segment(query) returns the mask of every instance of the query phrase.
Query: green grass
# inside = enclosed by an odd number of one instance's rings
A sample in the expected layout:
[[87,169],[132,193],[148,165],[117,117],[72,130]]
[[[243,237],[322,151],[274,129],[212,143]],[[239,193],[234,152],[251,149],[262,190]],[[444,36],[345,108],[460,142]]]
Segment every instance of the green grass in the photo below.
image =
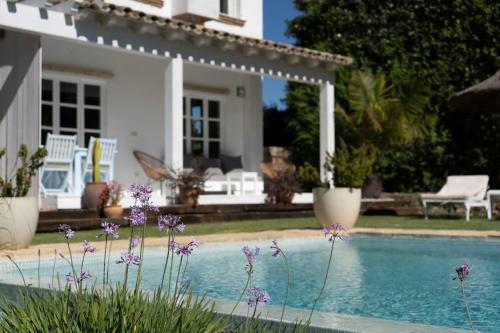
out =
[[[355,227],[378,228],[428,229],[444,229],[449,230],[453,229],[470,230],[500,230],[500,221],[489,221],[485,219],[473,219],[469,222],[458,218],[430,218],[428,221],[420,217],[382,216],[361,216]],[[271,230],[302,229],[318,229],[319,225],[314,218],[294,218],[290,219],[278,219],[249,221],[217,222],[193,224],[187,225],[186,234],[196,236],[200,235],[245,232],[255,232]],[[65,241],[62,236],[57,233],[37,233],[33,240],[33,245],[49,243],[56,243]],[[77,231],[75,236],[71,242],[80,242],[86,239],[91,240],[95,239],[96,231]],[[156,226],[152,225],[147,227],[146,232],[146,236],[151,237],[157,237],[165,235],[159,232]],[[121,229],[121,235],[129,235],[129,229],[125,227]]]

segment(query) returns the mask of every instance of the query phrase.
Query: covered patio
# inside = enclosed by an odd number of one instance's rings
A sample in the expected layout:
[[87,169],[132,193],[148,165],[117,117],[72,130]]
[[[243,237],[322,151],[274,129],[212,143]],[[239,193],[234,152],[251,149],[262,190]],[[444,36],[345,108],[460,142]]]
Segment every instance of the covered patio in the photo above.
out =
[[[77,100],[85,98],[84,87],[95,86],[99,88],[99,105],[91,110],[99,110],[98,128],[82,128],[73,130],[78,134],[79,146],[84,150],[90,135],[117,139],[117,151],[114,167],[114,178],[126,185],[136,182],[148,182],[146,176],[132,154],[133,150],[141,150],[161,159],[168,166],[174,169],[185,168],[188,155],[199,149],[206,158],[219,158],[221,154],[240,157],[244,171],[260,174],[260,164],[263,159],[262,77],[267,76],[320,86],[320,139],[321,165],[325,162],[326,152],[333,152],[335,147],[334,116],[334,98],[335,70],[338,66],[351,64],[350,58],[264,40],[249,38],[209,29],[199,25],[159,17],[98,1],[65,1],[50,5],[43,1],[26,1],[0,2],[0,17],[4,36],[0,41],[14,47],[21,53],[26,48],[35,48],[35,56],[29,66],[31,70],[38,73],[42,104],[42,111],[36,104],[25,110],[11,108],[10,113],[24,113],[32,115],[33,126],[42,134],[37,138],[2,139],[13,152],[20,142],[29,143],[31,150],[44,142],[44,134],[49,131],[61,133],[66,129],[44,123],[43,105],[49,105],[55,109],[57,101],[43,101],[44,86],[40,83],[53,85],[53,96],[60,95],[61,84],[67,82],[83,87]],[[237,196],[218,193],[200,197],[200,204],[243,203],[262,203],[266,194],[243,194]],[[79,176],[75,171],[74,190],[57,195],[56,208],[79,208],[81,186]],[[156,204],[167,205],[165,196],[156,183]],[[82,114],[77,114],[81,123],[85,121],[87,105],[82,101]],[[308,195],[296,198],[296,202],[308,202]],[[24,40],[27,45],[11,41]],[[321,176],[327,177],[322,167]]]

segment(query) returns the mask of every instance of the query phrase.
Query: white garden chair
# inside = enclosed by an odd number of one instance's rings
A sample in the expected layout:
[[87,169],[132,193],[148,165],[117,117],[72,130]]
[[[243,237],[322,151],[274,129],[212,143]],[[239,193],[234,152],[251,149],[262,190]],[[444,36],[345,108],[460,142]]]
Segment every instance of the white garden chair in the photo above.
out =
[[40,186],[42,193],[59,193],[73,190],[72,176],[73,174],[73,163],[76,144],[77,136],[60,135],[48,134],[45,147],[48,153],[44,160],[44,164],[41,169],[40,178]]
[[[116,152],[117,143],[117,139],[112,139],[100,138],[100,168],[101,176],[103,181],[110,181],[114,179],[114,160]],[[87,156],[83,162],[83,170],[82,174],[83,184],[84,184],[90,180],[92,174],[93,164],[92,160],[94,147],[96,142],[97,138],[91,137],[89,141],[88,151]]]
[[488,218],[491,219],[491,206],[488,200],[485,199],[488,188],[489,177],[486,175],[471,175],[461,176],[448,176],[445,185],[436,193],[426,193],[419,195],[424,208],[425,218],[428,219],[428,204],[438,204],[442,205],[447,204],[462,204],[465,206],[466,216],[466,220],[469,221],[472,208],[477,207],[485,208]]

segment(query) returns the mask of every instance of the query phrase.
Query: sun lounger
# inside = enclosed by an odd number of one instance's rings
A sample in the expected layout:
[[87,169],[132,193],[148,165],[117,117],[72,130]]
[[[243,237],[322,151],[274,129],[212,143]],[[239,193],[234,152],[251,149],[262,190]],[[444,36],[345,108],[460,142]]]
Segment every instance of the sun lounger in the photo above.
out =
[[491,218],[491,210],[488,202],[485,198],[488,187],[489,176],[485,175],[474,175],[470,176],[448,176],[446,183],[437,193],[429,193],[421,194],[420,197],[424,210],[426,220],[428,217],[428,204],[464,204],[466,211],[466,220],[469,221],[470,217],[471,208],[476,207],[484,207],[490,220]]

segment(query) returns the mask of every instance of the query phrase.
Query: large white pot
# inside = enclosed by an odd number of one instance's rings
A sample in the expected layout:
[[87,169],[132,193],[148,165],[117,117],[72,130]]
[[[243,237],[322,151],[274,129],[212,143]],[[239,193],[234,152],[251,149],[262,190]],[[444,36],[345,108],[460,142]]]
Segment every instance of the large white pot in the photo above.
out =
[[34,197],[18,197],[14,198],[0,198],[0,249],[16,249],[25,248],[29,246],[36,231],[39,216],[38,203],[38,198]]
[[332,189],[320,188],[313,189],[314,203],[314,209],[315,215],[319,222],[323,226],[328,226],[334,223],[338,223],[349,229],[353,227],[358,218],[361,206],[361,189],[355,188],[334,188]]

